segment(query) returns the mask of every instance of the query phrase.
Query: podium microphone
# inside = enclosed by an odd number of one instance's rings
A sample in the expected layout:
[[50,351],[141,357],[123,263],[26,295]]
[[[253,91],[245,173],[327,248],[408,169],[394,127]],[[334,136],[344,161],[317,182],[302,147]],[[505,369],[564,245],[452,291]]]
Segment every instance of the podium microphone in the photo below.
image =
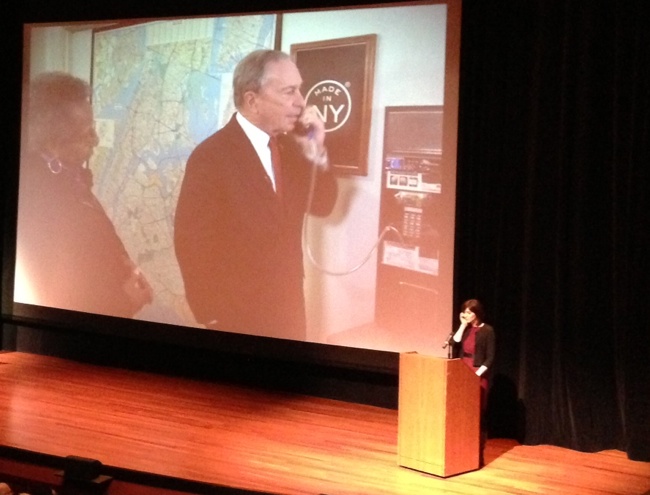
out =
[[448,336],[442,347],[442,349],[446,349],[448,347],[452,340],[455,332],[452,331]]
[[467,323],[466,322],[462,322],[459,327],[455,332],[451,332],[442,347],[443,349],[447,348],[456,335],[460,336],[459,337],[458,339],[454,339],[458,342],[460,342],[463,333],[467,325]]

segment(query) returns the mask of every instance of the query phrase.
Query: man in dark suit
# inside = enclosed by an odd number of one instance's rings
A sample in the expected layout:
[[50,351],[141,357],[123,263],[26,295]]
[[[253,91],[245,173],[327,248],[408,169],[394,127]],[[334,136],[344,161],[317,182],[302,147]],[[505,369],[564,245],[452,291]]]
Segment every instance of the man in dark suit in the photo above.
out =
[[[248,55],[237,65],[233,80],[234,98],[237,112],[223,128],[198,145],[189,157],[175,215],[175,249],[185,286],[187,300],[198,322],[210,328],[234,332],[302,340],[307,337],[303,285],[302,229],[304,216],[310,203],[310,213],[323,216],[330,213],[336,200],[337,190],[335,179],[328,169],[324,124],[314,109],[307,108],[300,90],[302,79],[296,66],[286,53],[270,50],[259,50]],[[280,152],[272,151],[274,141]]]

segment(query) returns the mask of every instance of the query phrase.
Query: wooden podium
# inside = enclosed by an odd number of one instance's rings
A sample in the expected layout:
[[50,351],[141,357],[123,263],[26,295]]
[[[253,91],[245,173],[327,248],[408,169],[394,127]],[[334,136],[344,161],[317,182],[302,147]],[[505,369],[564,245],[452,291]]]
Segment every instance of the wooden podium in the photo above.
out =
[[427,356],[414,353],[401,353],[400,358],[399,379],[398,442],[398,465],[443,477],[447,477],[474,470],[479,469],[480,429],[480,379],[459,359],[449,359]]

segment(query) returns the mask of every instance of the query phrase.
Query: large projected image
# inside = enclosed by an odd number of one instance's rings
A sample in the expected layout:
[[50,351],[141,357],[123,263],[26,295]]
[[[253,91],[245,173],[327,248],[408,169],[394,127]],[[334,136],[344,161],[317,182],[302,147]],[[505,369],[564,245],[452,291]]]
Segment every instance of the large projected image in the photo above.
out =
[[[26,25],[24,106],[14,298],[16,315],[28,316],[33,305],[195,328],[386,351],[416,351],[440,356],[452,319],[459,6],[442,3],[411,3],[346,9],[173,19],[119,20]],[[298,88],[291,96],[283,96],[289,122],[271,125],[271,93],[245,86],[237,102],[232,88],[255,72],[249,53],[270,49],[286,54],[265,63],[264,88]],[[255,137],[272,135],[278,129],[283,175],[273,171],[272,152],[256,149]]]

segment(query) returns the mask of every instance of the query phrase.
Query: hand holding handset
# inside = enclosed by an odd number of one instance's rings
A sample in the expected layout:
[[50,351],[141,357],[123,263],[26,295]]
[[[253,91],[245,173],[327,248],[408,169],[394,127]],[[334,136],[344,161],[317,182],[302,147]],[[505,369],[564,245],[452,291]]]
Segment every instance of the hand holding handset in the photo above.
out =
[[315,107],[310,106],[305,108],[303,112],[296,121],[292,132],[297,142],[301,145],[304,155],[313,163],[320,167],[326,167],[328,163],[327,157],[327,153],[324,142],[325,140],[325,125]]
[[314,126],[311,124],[305,124],[300,120],[298,120],[295,125],[293,132],[296,135],[302,137],[309,137],[314,131]]

